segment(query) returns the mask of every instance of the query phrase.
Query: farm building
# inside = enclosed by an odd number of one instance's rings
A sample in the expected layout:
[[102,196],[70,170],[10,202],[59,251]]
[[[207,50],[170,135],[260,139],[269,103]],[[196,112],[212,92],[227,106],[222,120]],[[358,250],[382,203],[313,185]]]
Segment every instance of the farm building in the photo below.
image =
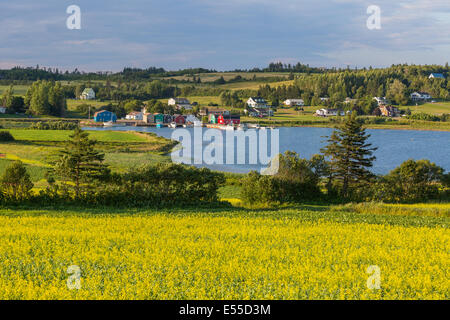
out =
[[155,122],[155,118],[153,114],[149,113],[145,113],[143,116],[143,121],[146,123],[153,123]]
[[304,100],[302,99],[288,99],[283,102],[285,106],[291,107],[296,106],[304,106]]
[[377,101],[378,106],[387,105],[389,104],[389,101],[385,98],[387,97],[374,97],[373,99]]
[[335,116],[339,115],[344,116],[346,112],[340,111],[337,109],[327,109],[323,108],[323,109],[316,110],[316,115],[325,117],[330,116]]
[[429,79],[445,79],[445,76],[441,73],[431,73],[429,77]]
[[184,108],[186,110],[190,110],[192,109],[192,105],[188,99],[184,98],[172,98],[168,100],[168,105],[170,106],[174,106],[177,108],[175,109],[180,109]]
[[97,122],[111,122],[109,121],[116,122],[117,120],[117,116],[112,112],[105,110],[101,110],[103,111],[96,112],[94,115],[94,121]]
[[423,92],[413,92],[410,96],[411,100],[415,102],[422,101],[424,101],[432,99],[432,97],[429,93]]
[[83,100],[94,100],[95,98],[95,91],[91,88],[85,88],[80,96],[80,99]]
[[231,124],[235,125],[239,125],[240,123],[240,116],[238,115],[220,115],[218,118],[218,123],[220,124],[227,125]]
[[164,114],[156,113],[154,115],[154,122],[157,123],[164,123],[165,116]]
[[379,108],[382,115],[388,117],[396,117],[400,115],[400,112],[398,108],[391,106],[380,106]]
[[186,123],[186,118],[182,115],[174,115],[173,118],[173,122],[174,122],[178,125],[182,125]]
[[126,119],[129,120],[137,120],[142,121],[143,119],[143,114],[142,112],[134,111],[126,115]]
[[250,97],[247,102],[248,106],[255,109],[265,109],[269,108],[269,107],[265,99],[260,97]]

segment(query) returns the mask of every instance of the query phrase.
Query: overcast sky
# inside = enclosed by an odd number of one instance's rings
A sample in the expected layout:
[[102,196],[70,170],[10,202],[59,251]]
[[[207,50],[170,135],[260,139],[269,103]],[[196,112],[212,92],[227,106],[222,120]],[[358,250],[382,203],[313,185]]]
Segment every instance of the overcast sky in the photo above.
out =
[[[38,65],[63,69],[79,69],[89,71],[117,71],[125,67],[139,67],[160,66],[170,70],[191,67],[202,67],[223,70],[266,66],[270,61],[282,61],[288,63],[300,62],[314,66],[386,66],[399,63],[432,64],[444,64],[450,60],[450,0],[284,0],[38,0],[0,0],[0,68],[9,68],[16,65],[27,66]],[[78,5],[81,9],[81,30],[69,30],[66,26],[67,15],[66,10],[69,5]],[[381,7],[381,30],[369,30],[365,24],[368,18],[367,9],[371,4]]]

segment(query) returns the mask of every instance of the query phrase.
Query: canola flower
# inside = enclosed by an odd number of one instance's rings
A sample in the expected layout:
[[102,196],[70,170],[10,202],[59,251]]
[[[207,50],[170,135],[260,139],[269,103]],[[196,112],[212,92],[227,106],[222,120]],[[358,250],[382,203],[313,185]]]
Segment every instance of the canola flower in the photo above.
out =
[[[427,227],[327,221],[322,219],[307,221],[291,216],[263,215],[245,216],[218,214],[212,216],[185,213],[171,216],[167,214],[129,215],[94,215],[84,214],[64,216],[46,215],[0,216],[0,299],[449,299],[449,245],[450,235],[446,226]],[[381,288],[377,290],[368,289],[366,269],[372,265],[380,266]],[[67,281],[70,276],[67,272],[69,266],[80,266],[80,289],[69,289]]]

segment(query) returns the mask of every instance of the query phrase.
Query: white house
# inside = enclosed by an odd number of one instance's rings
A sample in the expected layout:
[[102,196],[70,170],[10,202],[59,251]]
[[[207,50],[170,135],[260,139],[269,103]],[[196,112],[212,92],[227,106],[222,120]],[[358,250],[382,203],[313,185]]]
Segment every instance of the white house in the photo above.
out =
[[126,119],[129,120],[135,120],[142,121],[143,119],[143,115],[145,115],[141,112],[135,111],[132,112],[126,115]]
[[195,125],[196,126],[201,126],[201,122],[196,116],[192,115],[187,115],[186,118],[186,123],[191,123]]
[[6,107],[0,106],[0,113],[5,114],[7,109]]
[[304,106],[304,100],[302,99],[288,99],[283,102],[284,104],[285,105],[290,107],[295,106]]
[[186,110],[192,110],[192,105],[188,99],[184,98],[170,98],[168,101],[168,105],[170,106],[174,106],[178,109],[182,109],[183,108]]
[[387,105],[389,104],[389,101],[385,98],[387,97],[374,97],[373,99],[377,101],[378,106]]
[[85,88],[82,93],[80,97],[80,99],[85,100],[94,100],[95,98],[95,91],[91,88]]
[[337,116],[338,114],[342,116],[346,115],[344,111],[340,111],[337,109],[327,109],[323,108],[323,109],[316,110],[316,115],[319,116],[327,117],[328,116]]
[[410,95],[411,100],[415,102],[420,101],[424,101],[432,99],[431,95],[425,92],[415,92]]
[[264,98],[258,97],[250,97],[247,102],[248,106],[255,109],[265,109],[270,108]]
[[433,78],[441,79],[445,79],[445,76],[441,73],[431,73],[429,77],[429,79],[435,79]]

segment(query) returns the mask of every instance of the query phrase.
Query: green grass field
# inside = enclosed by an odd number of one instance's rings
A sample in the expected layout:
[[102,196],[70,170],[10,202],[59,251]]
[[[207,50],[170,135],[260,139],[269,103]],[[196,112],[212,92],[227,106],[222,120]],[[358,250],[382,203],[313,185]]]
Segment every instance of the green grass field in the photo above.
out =
[[443,114],[444,113],[450,114],[450,102],[437,102],[435,103],[428,103],[416,106],[401,106],[400,109],[405,110],[409,108],[412,112],[413,113],[421,113],[421,112],[430,114],[439,115]]
[[[27,85],[14,85],[14,94],[17,95],[25,95],[27,90],[28,90],[29,86]],[[9,88],[9,85],[0,85],[0,95],[6,90]]]
[[[163,154],[169,152],[174,143],[166,139],[154,135],[146,134],[109,131],[89,131],[90,137],[96,139],[98,143],[97,149],[105,154],[105,163],[109,165],[113,171],[120,172],[125,171],[131,167],[137,167],[146,164],[153,164],[159,162],[168,161],[168,157]],[[42,183],[39,182],[44,178],[45,173],[49,167],[49,163],[64,146],[64,143],[68,138],[72,131],[58,130],[41,130],[19,129],[8,130],[17,141],[5,143],[0,143],[0,177],[8,165],[15,160],[21,160],[27,167],[33,181],[38,183],[37,187],[42,187]]]
[[[73,132],[69,130],[41,130],[19,129],[11,129],[7,131],[9,131],[13,136],[16,140],[27,141],[66,141]],[[90,137],[98,141],[105,142],[146,142],[148,138],[144,135],[141,135],[136,133],[132,133],[111,131],[90,131],[89,133]]]

